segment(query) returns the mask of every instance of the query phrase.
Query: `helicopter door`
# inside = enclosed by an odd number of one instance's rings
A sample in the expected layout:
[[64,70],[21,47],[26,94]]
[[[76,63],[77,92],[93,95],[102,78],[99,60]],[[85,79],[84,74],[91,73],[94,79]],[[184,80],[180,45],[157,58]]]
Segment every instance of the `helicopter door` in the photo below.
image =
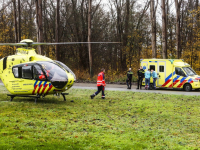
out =
[[32,79],[33,78],[32,75],[32,66],[23,66],[22,69],[22,78],[27,79]]
[[12,70],[13,74],[15,78],[12,79],[14,80],[10,80],[11,83],[9,89],[10,87],[10,89],[13,93],[25,95],[31,95],[33,90],[34,81],[33,79],[32,81],[33,77],[32,65],[29,65],[29,67],[26,63],[26,65],[14,66]]

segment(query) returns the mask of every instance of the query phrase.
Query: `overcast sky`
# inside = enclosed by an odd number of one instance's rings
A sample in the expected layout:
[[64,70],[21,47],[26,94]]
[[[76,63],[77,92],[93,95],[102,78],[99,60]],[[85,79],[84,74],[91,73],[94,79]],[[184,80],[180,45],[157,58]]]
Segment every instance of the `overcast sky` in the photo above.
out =
[[[162,15],[161,6],[161,2],[162,1],[158,0],[157,15],[157,20],[160,22],[162,22]],[[175,15],[175,5],[174,0],[169,0],[170,12],[170,13],[174,13]],[[104,4],[105,5],[104,9],[106,10],[107,8],[109,11],[109,0],[101,0],[101,4]],[[139,5],[144,6],[147,0],[137,0],[136,5]],[[150,14],[150,10],[148,8],[148,10]],[[98,3],[98,0],[97,1]],[[100,0],[99,1],[100,3]]]

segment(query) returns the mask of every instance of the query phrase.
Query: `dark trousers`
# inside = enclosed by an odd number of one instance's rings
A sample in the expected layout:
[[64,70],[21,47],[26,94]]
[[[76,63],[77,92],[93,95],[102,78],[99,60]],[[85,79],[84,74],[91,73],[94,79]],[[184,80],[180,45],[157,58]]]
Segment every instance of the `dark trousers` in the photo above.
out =
[[153,78],[153,84],[155,90],[156,88],[156,82],[157,78]]
[[[128,87],[131,88],[131,84],[132,86],[131,81],[133,80],[128,78],[126,81]],[[129,87],[129,85],[130,85],[130,86]]]
[[[143,78],[141,77],[139,77],[137,81],[138,85],[138,86],[136,87],[141,89],[142,85],[142,82]],[[140,87],[139,88],[139,86],[140,86]]]
[[145,78],[145,89],[149,89],[150,87],[150,78]]
[[102,97],[105,97],[104,91],[105,89],[105,87],[101,85],[102,86],[97,86],[97,90],[98,89],[95,93],[95,95],[96,95],[100,94],[98,93],[102,91]]

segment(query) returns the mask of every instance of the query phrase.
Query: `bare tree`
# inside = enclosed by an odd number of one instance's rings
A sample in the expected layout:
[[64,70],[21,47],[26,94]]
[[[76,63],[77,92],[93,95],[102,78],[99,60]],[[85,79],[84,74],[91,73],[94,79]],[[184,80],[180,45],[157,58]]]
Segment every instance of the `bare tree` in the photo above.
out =
[[162,10],[162,48],[163,52],[162,53],[163,59],[166,59],[167,57],[167,40],[166,35],[167,37],[166,26],[166,17],[165,4],[165,0],[161,0],[162,4],[161,6]]
[[181,56],[180,44],[181,40],[180,35],[180,9],[182,1],[183,0],[177,1],[179,0],[175,0],[176,14],[176,39],[177,53],[177,58],[179,59]]
[[[59,7],[60,3],[60,0],[57,0],[57,5],[56,9],[57,7],[56,12],[56,23],[55,38],[55,42],[59,42],[59,26],[60,18],[59,9],[60,5]],[[60,60],[60,57],[61,55],[59,51],[59,45],[56,45],[55,47],[56,59],[59,60]]]
[[[88,42],[91,42],[91,10],[92,0],[88,0]],[[90,73],[90,77],[92,77],[92,56],[91,43],[88,43],[89,58],[89,65]]]
[[21,41],[21,13],[20,0],[18,0],[18,42]]
[[[124,45],[127,45],[128,41],[129,27],[130,13],[130,0],[126,0],[126,12],[125,16],[126,14],[125,21],[125,32],[123,36],[123,41]],[[127,57],[125,52],[123,55],[123,64],[121,65],[125,66],[126,64],[126,59]],[[129,62],[129,67],[131,67],[131,62]]]
[[14,18],[15,32],[15,42],[18,43],[18,34],[17,21],[17,13],[16,4],[16,0],[13,0],[13,4],[14,10],[13,9],[14,14]]
[[200,26],[200,16],[199,7],[200,9],[199,4],[199,0],[196,0],[196,9],[197,13],[196,17],[197,25],[198,29]]
[[[39,42],[43,42],[43,34],[42,19],[42,0],[35,0],[36,6],[36,15],[37,29],[37,41]],[[41,54],[42,54],[42,47],[40,44],[38,47],[38,53]]]
[[[117,36],[119,41],[122,42],[123,28],[123,24],[121,23],[123,23],[122,19],[123,21],[122,8],[122,4],[121,0],[117,1],[119,0],[115,0],[115,4],[117,16],[117,26],[116,24],[117,28]],[[121,48],[120,46],[119,55],[121,57],[119,57],[121,68],[122,71],[123,69],[124,68],[122,64],[123,64],[123,56],[122,58],[123,53],[122,49],[123,49],[124,44],[123,42]]]
[[151,14],[150,12],[151,18],[151,29],[152,35],[151,39],[152,43],[152,58],[156,58],[157,57],[156,42],[156,13],[158,2],[158,0],[157,0],[156,7],[155,5],[155,1],[153,0],[151,0],[150,5],[150,10]]

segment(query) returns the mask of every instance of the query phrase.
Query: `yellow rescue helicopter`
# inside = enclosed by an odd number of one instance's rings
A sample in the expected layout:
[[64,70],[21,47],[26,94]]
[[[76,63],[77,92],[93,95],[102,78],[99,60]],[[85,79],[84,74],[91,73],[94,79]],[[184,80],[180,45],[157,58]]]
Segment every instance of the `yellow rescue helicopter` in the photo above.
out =
[[[10,96],[12,101],[14,97],[18,96],[19,97],[31,97],[35,98],[35,103],[39,97],[45,97],[46,95],[51,94],[62,95],[65,101],[66,101],[65,95],[68,95],[68,93],[64,93],[65,91],[70,89],[73,85],[76,79],[75,74],[64,64],[62,62],[56,61],[44,56],[36,54],[35,49],[32,48],[33,45],[44,45],[67,44],[76,44],[76,42],[54,43],[40,43],[34,42],[29,39],[25,39],[18,43],[0,43],[0,45],[23,46],[16,49],[16,54],[5,57],[0,60],[0,77],[3,83],[7,89],[11,94],[7,94]],[[88,43],[86,42],[77,42],[80,43]]]

